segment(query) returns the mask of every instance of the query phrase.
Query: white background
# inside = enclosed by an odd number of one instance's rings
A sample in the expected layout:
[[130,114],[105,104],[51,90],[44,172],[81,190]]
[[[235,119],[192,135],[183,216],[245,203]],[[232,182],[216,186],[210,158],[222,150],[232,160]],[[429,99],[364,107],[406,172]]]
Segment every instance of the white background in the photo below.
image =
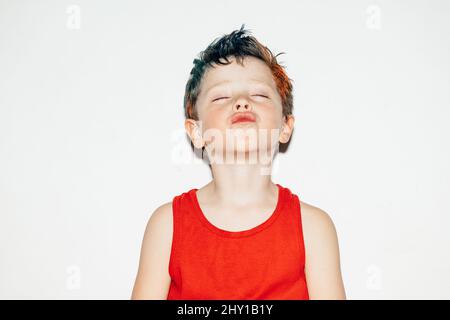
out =
[[144,228],[153,210],[182,192],[205,185],[211,178],[209,167],[193,156],[183,128],[183,94],[193,60],[212,40],[239,28],[243,24],[274,53],[287,52],[278,58],[294,81],[296,128],[288,151],[278,155],[272,180],[289,188],[304,201],[322,208],[332,217],[338,231],[345,288],[349,299],[413,299],[450,298],[449,202],[450,180],[450,123],[450,4],[446,1],[83,1],[1,1],[0,9],[0,298],[51,299],[129,299],[134,282]]

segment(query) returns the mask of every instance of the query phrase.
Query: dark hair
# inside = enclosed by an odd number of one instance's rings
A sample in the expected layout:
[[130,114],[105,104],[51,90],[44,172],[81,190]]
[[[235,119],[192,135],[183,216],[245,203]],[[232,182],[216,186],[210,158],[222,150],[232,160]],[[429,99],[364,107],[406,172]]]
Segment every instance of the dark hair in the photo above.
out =
[[[285,67],[279,64],[276,57],[285,52],[282,52],[274,56],[271,51],[254,37],[249,35],[250,31],[244,29],[244,23],[239,30],[236,30],[227,35],[215,39],[206,49],[199,54],[199,57],[193,60],[194,66],[190,72],[190,76],[185,89],[184,103],[185,117],[198,120],[198,115],[196,107],[196,103],[200,90],[201,80],[208,67],[213,67],[213,63],[227,65],[231,63],[228,59],[229,56],[234,56],[239,64],[243,65],[242,59],[246,56],[253,56],[263,61],[270,68],[277,87],[277,89],[282,101],[282,111],[284,116],[292,114],[293,105],[292,86],[291,80],[286,74],[284,70]],[[220,61],[223,58],[226,62]]]

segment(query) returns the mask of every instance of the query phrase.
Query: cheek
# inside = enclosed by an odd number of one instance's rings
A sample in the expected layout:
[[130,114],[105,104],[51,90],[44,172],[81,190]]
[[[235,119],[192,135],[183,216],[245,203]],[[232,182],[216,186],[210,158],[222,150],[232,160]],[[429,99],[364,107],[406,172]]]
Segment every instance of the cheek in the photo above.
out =
[[226,119],[226,113],[222,110],[211,108],[203,115],[204,127],[206,129],[224,129],[226,126],[227,117]]
[[282,123],[282,110],[281,106],[276,106],[270,105],[270,106],[262,108],[260,113],[261,119],[261,126],[268,128],[277,128],[281,127]]
[[217,108],[213,108],[213,106],[207,104],[202,100],[204,99],[199,99],[198,102],[198,114],[199,118],[202,122],[203,131],[209,128],[216,128],[220,123],[220,118],[222,117],[220,112]]

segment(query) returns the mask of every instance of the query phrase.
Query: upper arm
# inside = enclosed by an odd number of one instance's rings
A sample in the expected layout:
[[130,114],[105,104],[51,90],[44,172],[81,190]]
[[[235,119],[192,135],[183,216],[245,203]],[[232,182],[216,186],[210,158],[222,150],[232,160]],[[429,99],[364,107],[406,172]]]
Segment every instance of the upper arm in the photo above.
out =
[[173,224],[172,207],[172,203],[166,203],[156,209],[150,218],[147,224],[142,242],[138,272],[136,278],[132,294],[131,299],[146,299],[165,300],[167,296],[171,280],[168,269],[172,242]]
[[312,206],[308,206],[307,210],[302,210],[303,229],[305,245],[305,273],[307,281],[309,296],[311,300],[322,299],[346,299],[346,296],[341,273],[339,248],[337,234],[334,224],[328,214],[322,210]]

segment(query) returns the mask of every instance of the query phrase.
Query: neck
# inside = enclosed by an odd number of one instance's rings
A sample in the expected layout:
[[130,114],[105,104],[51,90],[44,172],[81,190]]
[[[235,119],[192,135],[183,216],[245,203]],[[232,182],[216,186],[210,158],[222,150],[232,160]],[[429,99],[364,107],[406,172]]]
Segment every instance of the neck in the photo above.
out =
[[259,163],[251,164],[224,164],[212,163],[211,167],[213,179],[207,186],[208,192],[214,200],[220,203],[224,203],[235,206],[244,206],[253,203],[258,203],[262,197],[271,198],[277,191],[277,186],[272,182],[271,177],[272,164],[268,165],[263,165]]

